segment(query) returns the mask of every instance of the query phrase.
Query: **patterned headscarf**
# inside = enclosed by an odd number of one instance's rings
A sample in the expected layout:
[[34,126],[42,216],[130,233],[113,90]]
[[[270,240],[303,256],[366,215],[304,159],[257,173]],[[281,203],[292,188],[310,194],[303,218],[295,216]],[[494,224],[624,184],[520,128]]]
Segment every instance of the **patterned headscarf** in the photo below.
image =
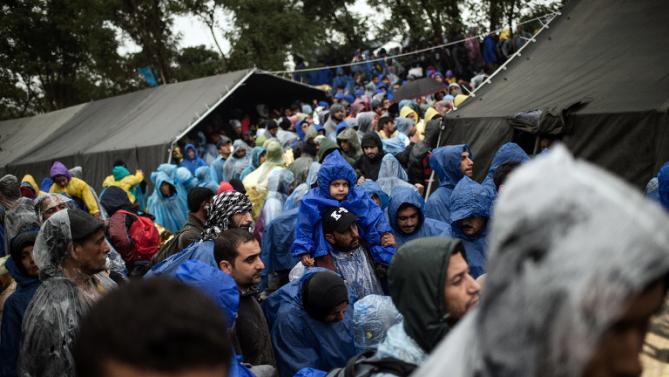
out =
[[214,239],[219,233],[228,229],[230,224],[230,218],[235,214],[247,212],[251,212],[252,205],[247,196],[234,190],[233,192],[225,192],[218,194],[213,198],[212,202],[207,211],[207,219],[204,228],[203,239],[208,240]]

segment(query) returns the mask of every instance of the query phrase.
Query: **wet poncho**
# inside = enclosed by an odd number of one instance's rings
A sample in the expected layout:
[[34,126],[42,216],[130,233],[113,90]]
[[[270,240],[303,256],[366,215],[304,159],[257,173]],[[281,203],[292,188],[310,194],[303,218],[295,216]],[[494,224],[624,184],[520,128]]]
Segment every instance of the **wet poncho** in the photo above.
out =
[[5,232],[8,242],[12,240],[16,236],[22,232],[39,229],[40,224],[35,211],[34,202],[32,199],[21,197],[16,202],[13,208],[5,212],[5,220],[4,224],[5,228]]
[[268,180],[270,173],[274,170],[284,166],[283,151],[279,143],[275,141],[271,140],[266,143],[267,152],[265,161],[255,170],[243,179],[243,183],[248,197],[253,205],[253,218],[256,219],[263,207],[268,191]]
[[212,169],[207,166],[203,166],[196,169],[195,176],[198,182],[198,187],[202,187],[210,189],[214,193],[216,193],[218,189],[218,183],[213,180],[211,175]]
[[[449,224],[440,221],[425,217],[424,210],[425,203],[419,193],[413,188],[398,187],[393,190],[388,209],[389,223],[393,229],[393,233],[395,237],[397,248],[414,239],[426,237],[437,236],[446,232],[450,232],[450,228]],[[401,206],[410,205],[418,209],[419,217],[419,221],[416,230],[411,234],[407,234],[401,231],[397,223],[397,213]]]
[[[152,178],[155,177],[154,192],[148,199],[147,209],[149,213],[153,215],[156,223],[164,227],[174,234],[186,224],[188,211],[187,207],[179,196],[178,190],[172,179],[162,172],[152,174]],[[164,183],[169,184],[173,189],[173,195],[166,197],[160,190],[160,186]]]
[[218,268],[214,255],[214,240],[207,240],[192,243],[184,249],[174,254],[155,265],[143,276],[147,278],[159,276],[173,276],[181,265],[190,260],[196,260],[213,267]]
[[[186,168],[194,175],[197,168],[203,166],[207,166],[206,162],[201,158],[200,158],[198,150],[191,144],[187,144],[184,148],[184,152],[183,154],[184,158],[179,165]],[[191,150],[195,153],[195,157],[193,159],[189,158],[188,153],[189,150]]]
[[19,376],[74,376],[74,362],[71,352],[71,348],[79,321],[85,313],[99,296],[116,285],[102,272],[91,277],[91,289],[85,292],[64,276],[61,265],[67,257],[72,240],[70,228],[69,210],[62,210],[51,217],[44,223],[37,238],[33,252],[34,261],[40,271],[42,283],[35,293],[25,313],[22,325],[22,336],[19,360]]
[[362,188],[373,200],[373,196],[377,196],[380,202],[380,206],[383,211],[388,207],[390,200],[390,195],[383,191],[376,181],[366,180],[358,187]]
[[[176,271],[175,276],[177,280],[197,288],[213,300],[225,315],[228,322],[228,328],[231,332],[236,319],[239,306],[240,297],[238,288],[233,278],[216,268],[195,260],[191,260],[181,265]],[[233,359],[231,363],[229,374],[230,377],[254,377],[250,370],[242,364],[242,357],[233,353]]]
[[490,191],[494,199],[498,193],[493,179],[493,175],[495,171],[500,165],[508,163],[523,163],[528,161],[529,157],[523,149],[518,145],[514,143],[506,143],[500,147],[494,156],[486,177],[482,183],[484,187]]
[[267,184],[268,188],[268,191],[264,206],[261,213],[264,221],[264,226],[267,227],[274,219],[282,214],[284,204],[288,196],[294,177],[293,173],[289,170],[284,168],[280,168],[272,171],[269,175]]
[[[320,257],[328,254],[328,245],[324,238],[321,215],[330,207],[344,207],[356,216],[359,230],[360,238],[367,241],[368,248],[377,263],[389,264],[395,251],[395,247],[382,247],[380,241],[383,233],[390,233],[391,229],[382,211],[363,189],[355,186],[356,176],[352,168],[343,158],[337,150],[327,156],[319,170],[318,177],[318,187],[311,189],[303,199],[300,207],[298,219],[295,231],[295,241],[291,248],[292,255],[298,258],[305,254]],[[349,194],[341,203],[330,196],[329,191],[330,182],[339,179],[345,179],[349,184]]]
[[[238,139],[233,142],[233,154],[226,160],[223,168],[224,174],[223,180],[230,182],[233,179],[240,179],[241,172],[249,165],[251,161],[250,150],[249,146],[242,140]],[[243,149],[247,151],[244,157],[240,158],[236,156],[236,152]]]
[[669,270],[669,218],[656,204],[644,198],[639,192],[616,177],[587,162],[575,160],[561,145],[515,171],[508,181],[496,204],[490,239],[489,269],[480,303],[463,320],[415,375],[430,377],[443,376],[446,369],[451,377],[496,376],[581,376],[602,336],[617,320],[627,300],[640,293],[652,282],[665,277]]
[[369,295],[355,302],[353,309],[353,322],[354,340],[357,352],[361,353],[366,351],[375,349],[384,339],[389,328],[401,322],[402,318],[401,314],[398,312],[389,296],[373,295]]
[[246,176],[247,176],[255,170],[262,164],[260,160],[262,156],[266,154],[267,151],[266,148],[260,146],[258,147],[254,147],[251,151],[250,164],[242,170],[239,179],[243,181]]
[[337,141],[338,145],[342,142],[346,142],[349,146],[349,152],[342,152],[343,157],[352,165],[362,156],[362,150],[360,144],[359,138],[357,132],[352,128],[346,128],[337,135]]
[[453,190],[450,200],[451,216],[450,222],[451,230],[450,234],[446,231],[442,234],[446,236],[451,236],[462,241],[469,266],[470,274],[475,278],[479,276],[485,272],[487,249],[487,237],[489,226],[485,224],[478,235],[472,237],[465,235],[462,231],[459,221],[471,217],[480,216],[487,220],[490,216],[490,211],[492,204],[492,199],[489,191],[479,184],[468,177],[463,177]]
[[308,315],[303,306],[302,299],[302,287],[316,272],[329,271],[321,268],[309,268],[301,278],[284,286],[269,296],[262,304],[270,329],[278,367],[281,377],[291,377],[300,369],[309,367],[321,370],[329,370],[344,366],[347,360],[356,355],[352,330],[352,306],[347,311],[343,321],[332,323],[325,323],[312,318]]
[[439,179],[439,187],[429,197],[426,204],[426,216],[440,221],[450,223],[450,196],[457,183],[462,179],[463,175],[460,168],[461,160],[461,153],[468,152],[473,161],[473,157],[470,147],[466,144],[460,144],[458,145],[446,146],[437,148],[432,151],[432,155],[429,162],[431,167]]
[[665,163],[658,173],[657,177],[658,179],[658,194],[660,202],[665,209],[669,212],[669,162]]
[[391,195],[394,188],[401,187],[410,188],[416,190],[416,187],[407,182],[408,180],[408,176],[406,172],[402,167],[399,161],[391,154],[385,154],[383,157],[376,182],[387,195]]

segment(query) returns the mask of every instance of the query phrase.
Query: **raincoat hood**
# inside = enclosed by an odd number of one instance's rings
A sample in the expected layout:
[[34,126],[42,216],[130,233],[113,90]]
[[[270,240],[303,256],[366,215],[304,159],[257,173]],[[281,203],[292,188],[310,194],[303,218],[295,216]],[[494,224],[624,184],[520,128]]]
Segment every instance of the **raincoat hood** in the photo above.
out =
[[411,130],[415,125],[415,121],[413,119],[407,118],[396,118],[395,121],[396,129],[400,132],[408,136]]
[[319,170],[318,175],[318,182],[321,195],[326,198],[330,198],[329,187],[334,180],[341,179],[345,179],[349,184],[349,190],[352,191],[354,189],[356,181],[356,173],[350,165],[341,155],[338,151],[334,151],[327,156]]
[[348,143],[350,147],[350,151],[345,153],[355,161],[362,155],[362,151],[359,140],[357,132],[352,128],[347,128],[337,135],[337,141],[344,141]]
[[5,266],[9,273],[16,282],[18,288],[25,288],[37,285],[39,284],[39,279],[35,277],[29,275],[18,266],[12,258],[10,258],[6,261]]
[[435,172],[439,178],[440,186],[453,189],[457,183],[464,177],[460,169],[461,157],[462,152],[469,152],[471,158],[473,161],[473,156],[469,145],[465,144],[458,144],[460,145],[455,145],[440,147],[433,150],[430,159],[430,166]]
[[418,113],[410,107],[409,106],[405,106],[400,109],[400,115],[398,115],[402,118],[407,118],[410,116],[408,115],[414,114],[417,120],[418,118]]
[[460,228],[457,224],[458,221],[474,216],[478,216],[486,218],[490,217],[490,209],[492,205],[492,198],[489,192],[480,184],[468,177],[463,177],[453,190],[450,197],[451,224],[454,230],[459,230]]
[[418,232],[423,225],[425,218],[424,212],[425,202],[419,193],[415,190],[410,188],[398,187],[392,191],[392,194],[388,208],[389,223],[395,232],[401,232],[397,224],[397,213],[402,205],[410,205],[416,207],[419,212],[419,222],[414,233]]
[[379,135],[375,132],[368,132],[362,137],[361,144],[362,147],[373,145],[377,146],[379,150],[379,154],[377,155],[376,159],[381,159],[383,155],[383,144]]
[[319,145],[319,149],[318,156],[319,162],[323,163],[323,160],[334,150],[339,150],[339,148],[336,143],[332,140],[328,138],[324,138],[320,140]]
[[67,255],[69,246],[72,240],[70,225],[69,210],[61,210],[50,217],[42,226],[34,245],[33,254],[34,261],[40,272],[40,276],[52,276],[61,269],[61,265]]
[[378,179],[387,178],[398,178],[404,181],[408,181],[408,176],[406,172],[397,159],[391,154],[385,154],[382,160],[378,175]]
[[383,209],[387,208],[390,202],[390,196],[384,192],[377,182],[369,180],[365,180],[360,186],[369,196],[376,195],[379,197],[381,203],[380,207]]
[[243,141],[244,140],[238,139],[233,142],[233,151],[236,151],[242,149],[247,151],[248,153],[249,148],[248,144]]
[[176,165],[164,163],[164,164],[159,165],[156,171],[165,173],[166,175],[172,179],[176,179],[176,173],[177,167]]
[[272,193],[273,192],[285,195],[287,196],[289,194],[290,188],[294,180],[294,176],[291,171],[285,168],[280,168],[274,170],[269,174],[267,184],[268,192]]
[[52,179],[57,176],[61,175],[67,177],[68,179],[72,177],[71,174],[65,165],[59,161],[55,161],[52,166],[50,170],[50,176]]
[[430,107],[426,110],[424,120],[425,124],[426,124],[432,120],[437,116],[440,116],[439,112],[434,108],[432,107]]
[[373,121],[376,115],[374,112],[361,112],[356,117],[358,125],[358,130],[363,134],[373,130],[372,127]]
[[213,267],[198,260],[188,260],[177,268],[175,275],[177,280],[197,288],[211,298],[224,313],[228,322],[228,329],[232,328],[237,317],[240,298],[239,290],[233,278],[229,275],[217,268]]
[[397,309],[404,317],[403,325],[406,332],[426,353],[430,353],[450,330],[444,310],[446,306],[444,294],[444,289],[449,261],[452,254],[456,249],[462,247],[458,241],[443,237],[429,237],[411,241],[402,246],[395,255],[388,271],[389,277],[390,295]]
[[639,293],[650,283],[665,276],[669,271],[669,216],[621,180],[587,162],[574,160],[563,146],[557,146],[549,153],[517,170],[507,183],[495,209],[495,219],[504,219],[493,222],[490,242],[490,260],[485,292],[477,309],[476,325],[483,362],[484,376],[581,376],[601,335],[612,325],[627,299]]
[[21,182],[29,184],[32,189],[34,190],[36,196],[37,195],[38,196],[40,192],[40,187],[38,186],[36,181],[33,176],[28,174],[24,176]]
[[109,216],[111,216],[119,210],[123,210],[130,211],[134,208],[128,197],[126,192],[122,189],[116,186],[112,186],[104,190],[100,199],[100,202]]
[[665,209],[669,212],[669,161],[663,165],[663,166],[658,173],[657,177],[658,179],[658,191],[660,202]]
[[176,193],[177,189],[173,179],[169,176],[163,172],[159,172],[156,176],[155,183],[155,193],[161,197],[162,198],[167,198],[161,193],[160,188],[164,182],[168,184],[173,187],[172,188],[174,193],[172,196],[176,196],[177,194]]
[[122,166],[117,166],[112,169],[112,174],[115,180],[119,181],[126,177],[130,175],[130,173],[127,168],[126,168]]
[[261,165],[260,159],[264,153],[265,155],[267,151],[264,147],[254,147],[251,152],[251,165],[253,168],[257,168]]
[[282,165],[284,161],[283,160],[283,150],[280,143],[273,140],[271,140],[266,143],[266,148],[267,150],[266,155],[267,157],[265,163],[269,163],[277,165]]
[[198,182],[196,178],[193,176],[193,172],[189,169],[185,167],[178,167],[176,170],[176,182],[184,188],[188,193],[192,188],[196,187]]
[[497,168],[498,167],[503,164],[512,162],[523,163],[529,160],[529,156],[527,154],[518,144],[514,143],[506,143],[499,148],[494,157],[488,172],[488,175],[492,176],[492,175]]
[[[199,158],[199,154],[197,150],[194,146],[193,144],[186,144],[184,148],[184,154],[183,152],[184,159],[191,161],[197,160]],[[195,154],[195,157],[193,158],[189,158],[188,153],[189,150],[193,150]]]

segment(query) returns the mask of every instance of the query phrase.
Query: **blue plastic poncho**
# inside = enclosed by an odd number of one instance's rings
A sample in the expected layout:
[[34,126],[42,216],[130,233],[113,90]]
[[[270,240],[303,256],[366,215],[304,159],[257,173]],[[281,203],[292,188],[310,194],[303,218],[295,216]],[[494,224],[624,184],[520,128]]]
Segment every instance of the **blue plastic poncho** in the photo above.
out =
[[[163,172],[160,172],[155,175],[155,184],[154,193],[149,197],[147,206],[148,212],[155,217],[155,222],[169,230],[170,232],[175,233],[187,222],[188,209],[186,205],[179,195],[178,189],[174,183],[174,181]],[[161,193],[160,188],[163,183],[170,185],[173,191],[173,195],[167,197]]]
[[353,324],[354,340],[357,352],[360,353],[370,350],[374,350],[385,338],[389,328],[402,321],[402,316],[395,307],[390,296],[373,295],[369,295],[355,302],[353,310]]
[[204,187],[210,189],[214,193],[216,193],[218,189],[218,184],[212,178],[212,169],[207,166],[203,166],[196,169],[195,173],[195,177],[198,182],[197,187]]
[[240,174],[240,180],[243,180],[248,175],[255,170],[262,164],[260,160],[263,155],[266,154],[266,148],[262,147],[255,147],[251,150],[250,163],[248,166],[244,168]]
[[[228,328],[231,330],[236,319],[239,306],[240,296],[236,283],[232,277],[216,268],[198,261],[192,260],[181,265],[176,271],[175,276],[177,280],[192,286],[201,291],[213,300],[224,313],[228,322]],[[229,374],[230,377],[254,377],[253,373],[241,363],[242,357],[233,353],[233,359],[231,363]]]
[[450,207],[451,209],[451,234],[444,233],[443,235],[462,240],[465,250],[466,258],[469,266],[470,274],[475,278],[479,276],[485,272],[485,267],[487,251],[487,244],[488,224],[486,223],[480,233],[474,237],[470,237],[464,234],[460,226],[459,221],[470,217],[480,216],[488,220],[492,203],[492,199],[489,191],[481,185],[468,177],[464,177],[456,186],[451,195]]
[[395,187],[403,187],[415,189],[417,188],[408,182],[408,176],[398,160],[392,154],[385,154],[382,160],[377,179],[376,181],[381,188],[386,194],[390,195]]
[[[398,249],[402,245],[414,239],[426,237],[437,236],[445,232],[450,232],[450,227],[447,223],[426,217],[424,213],[424,208],[425,204],[423,199],[415,189],[411,188],[398,187],[394,189],[392,193],[388,210],[389,223],[393,229],[393,233],[395,237]],[[410,205],[417,208],[419,212],[419,224],[413,234],[406,234],[401,231],[397,224],[397,213],[402,205]]]
[[285,168],[279,168],[271,171],[269,175],[267,184],[268,190],[264,205],[261,213],[263,217],[265,228],[277,217],[281,215],[284,205],[289,193],[291,184],[294,180],[294,176],[292,172]]
[[[184,152],[183,154],[184,158],[179,165],[188,169],[192,173],[190,174],[195,174],[196,168],[203,166],[207,166],[206,162],[201,158],[200,158],[198,150],[191,144],[187,144],[184,148]],[[191,159],[188,155],[188,151],[192,150],[195,154],[194,158]]]
[[665,209],[669,212],[669,162],[666,162],[659,171],[657,176],[658,180],[658,191],[660,202]]
[[305,183],[301,183],[303,184],[298,185],[286,199],[283,207],[283,211],[287,211],[298,208],[300,203],[302,199],[306,194],[309,190],[309,186]]
[[321,271],[330,271],[322,268],[309,268],[299,280],[292,281],[269,296],[262,304],[270,329],[278,367],[281,377],[291,377],[300,369],[308,367],[326,371],[345,365],[346,361],[356,354],[352,330],[352,310],[350,306],[343,320],[336,323],[325,323],[314,319],[309,316],[303,307],[301,293],[303,284],[311,278],[314,273]]
[[227,160],[220,155],[210,164],[211,171],[211,175],[212,179],[216,184],[220,184],[220,182],[225,180],[224,166],[226,161]]
[[214,257],[214,241],[209,240],[193,243],[177,253],[172,255],[150,269],[144,276],[146,278],[158,276],[174,276],[178,268],[184,263],[190,260],[196,260],[211,266],[218,268],[218,265]]
[[522,163],[529,161],[529,157],[525,151],[518,145],[514,143],[506,143],[501,146],[496,153],[489,168],[487,175],[482,184],[492,195],[492,199],[494,200],[497,194],[497,190],[493,180],[493,175],[495,171],[500,165],[513,162]]
[[374,181],[367,180],[360,185],[360,186],[372,199],[374,194],[378,197],[381,203],[380,204],[381,209],[385,210],[388,206],[390,201],[390,196],[383,191],[379,184]]
[[[380,243],[381,236],[392,231],[380,207],[373,202],[363,189],[355,186],[356,174],[339,152],[335,151],[329,154],[325,159],[319,171],[318,178],[318,187],[309,191],[302,201],[295,231],[295,241],[291,248],[292,256],[299,257],[305,254],[309,254],[315,257],[325,256],[328,252],[328,245],[323,235],[321,215],[328,207],[344,207],[356,216],[360,237],[366,240],[370,251],[375,261],[384,264],[389,264],[395,252],[395,247],[382,247]],[[332,198],[329,193],[329,187],[331,182],[338,179],[345,179],[349,184],[349,193],[345,200],[340,202]]]
[[445,146],[434,149],[430,158],[430,165],[433,170],[439,179],[440,185],[429,197],[426,204],[425,216],[444,222],[450,223],[450,197],[454,188],[463,176],[460,167],[462,152],[469,152],[471,160],[473,157],[470,147],[466,144],[458,144],[460,145]]

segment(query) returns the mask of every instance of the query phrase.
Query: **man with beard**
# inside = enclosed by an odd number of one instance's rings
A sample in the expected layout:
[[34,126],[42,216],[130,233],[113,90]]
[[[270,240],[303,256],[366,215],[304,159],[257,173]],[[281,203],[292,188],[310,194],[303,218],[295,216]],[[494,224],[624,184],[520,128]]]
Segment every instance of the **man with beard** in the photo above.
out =
[[325,122],[324,127],[325,131],[328,136],[335,133],[338,124],[344,120],[345,115],[345,111],[344,106],[339,104],[335,104],[330,107],[328,120]]
[[240,292],[238,315],[235,326],[235,343],[236,351],[243,356],[244,361],[253,365],[269,365],[276,366],[269,330],[266,319],[257,297],[258,293],[258,286],[261,282],[262,274],[265,267],[261,259],[261,250],[260,246],[251,233],[244,229],[229,229],[219,234],[214,243],[214,257],[219,268],[231,276],[235,280]]
[[388,209],[388,214],[389,222],[393,230],[398,247],[414,239],[437,236],[450,229],[448,223],[425,217],[425,203],[422,197],[415,189],[408,187],[397,187],[393,189]]
[[446,222],[450,222],[450,199],[452,191],[458,182],[465,176],[472,178],[474,162],[470,147],[466,144],[459,144],[440,147],[433,150],[429,160],[430,166],[439,179],[439,186],[428,198],[425,212],[426,216],[441,221]]
[[382,140],[376,132],[369,132],[363,136],[361,143],[363,154],[356,163],[355,168],[360,172],[361,178],[370,179],[375,181],[378,177],[379,172],[384,154]]

